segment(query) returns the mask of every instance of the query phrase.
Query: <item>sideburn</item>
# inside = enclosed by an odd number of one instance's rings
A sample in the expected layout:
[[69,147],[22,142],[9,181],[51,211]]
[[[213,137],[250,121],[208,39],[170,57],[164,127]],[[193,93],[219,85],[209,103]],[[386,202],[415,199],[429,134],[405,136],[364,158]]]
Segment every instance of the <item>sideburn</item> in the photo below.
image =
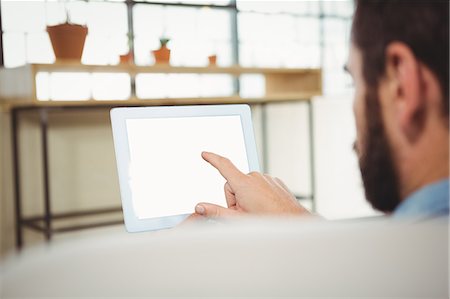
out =
[[365,190],[366,199],[370,202],[373,208],[388,213],[393,212],[401,200],[400,197],[398,177],[393,160],[389,144],[382,119],[381,109],[378,96],[377,87],[368,87],[365,99],[365,113],[367,126],[363,142],[363,147],[359,163],[360,169]]

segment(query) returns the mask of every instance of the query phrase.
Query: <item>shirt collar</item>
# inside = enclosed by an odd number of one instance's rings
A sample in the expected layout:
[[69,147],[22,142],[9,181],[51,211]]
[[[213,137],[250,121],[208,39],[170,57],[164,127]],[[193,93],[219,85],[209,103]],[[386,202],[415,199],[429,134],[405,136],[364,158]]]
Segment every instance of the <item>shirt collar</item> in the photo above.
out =
[[393,214],[393,218],[410,218],[418,220],[432,218],[449,215],[449,178],[430,184],[420,189],[409,196],[397,206]]

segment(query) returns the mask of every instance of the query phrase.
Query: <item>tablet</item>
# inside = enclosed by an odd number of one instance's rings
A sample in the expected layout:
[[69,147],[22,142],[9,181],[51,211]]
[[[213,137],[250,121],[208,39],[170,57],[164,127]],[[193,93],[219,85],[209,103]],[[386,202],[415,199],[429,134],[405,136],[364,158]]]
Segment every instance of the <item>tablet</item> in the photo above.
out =
[[202,106],[188,106],[117,108],[111,110],[111,120],[123,211],[126,229],[130,232],[134,232],[170,228],[184,220],[187,216],[194,212],[195,205],[201,201],[226,206],[224,191],[225,180],[216,169],[201,158],[202,151],[213,152],[228,158],[243,172],[259,171],[259,166],[249,105],[204,105]]

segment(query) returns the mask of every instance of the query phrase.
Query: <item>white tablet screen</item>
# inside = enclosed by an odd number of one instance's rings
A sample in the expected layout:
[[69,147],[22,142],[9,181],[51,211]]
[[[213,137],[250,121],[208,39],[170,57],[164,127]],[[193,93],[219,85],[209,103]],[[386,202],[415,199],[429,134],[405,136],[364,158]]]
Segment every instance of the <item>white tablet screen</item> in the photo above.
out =
[[218,171],[201,158],[201,151],[210,151],[224,156],[230,159],[242,172],[247,173],[249,169],[240,115],[227,116],[135,119],[127,119],[126,123],[130,155],[130,183],[135,213],[139,219],[155,218],[192,213],[196,204],[203,201],[226,206],[223,187],[225,182]]

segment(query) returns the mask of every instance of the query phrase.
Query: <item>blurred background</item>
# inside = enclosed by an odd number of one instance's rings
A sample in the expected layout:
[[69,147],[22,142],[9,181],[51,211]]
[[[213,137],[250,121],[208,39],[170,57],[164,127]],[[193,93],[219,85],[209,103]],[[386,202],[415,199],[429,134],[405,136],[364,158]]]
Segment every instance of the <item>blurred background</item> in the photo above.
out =
[[[353,1],[251,1],[247,0],[189,1],[15,1],[1,0],[1,61],[3,72],[28,65],[57,63],[46,28],[69,21],[75,24],[85,25],[88,29],[81,61],[85,65],[120,65],[120,56],[132,52],[135,66],[153,66],[156,60],[150,53],[160,47],[160,37],[166,37],[171,51],[170,65],[174,67],[208,67],[208,56],[215,55],[217,67],[322,69],[322,95],[312,98],[312,119],[305,101],[294,101],[251,105],[259,152],[264,171],[283,180],[298,197],[302,204],[328,219],[344,219],[377,215],[365,201],[356,158],[352,150],[355,132],[352,110],[353,90],[350,79],[343,69],[348,53]],[[52,213],[63,213],[121,206],[108,109],[85,109],[81,111],[53,111],[48,116],[49,193],[52,201]],[[49,101],[126,100],[133,93],[140,99],[228,97],[236,93],[243,98],[264,97],[265,77],[260,74],[241,74],[237,79],[230,74],[178,73],[142,73],[133,78],[126,72],[92,73],[87,71],[67,72],[38,71],[34,80],[37,101]],[[41,132],[37,124],[40,115],[26,110],[21,114],[19,135],[15,136],[20,143],[21,201],[23,215],[30,217],[44,213]],[[13,137],[11,112],[6,103],[0,115],[1,134],[0,147],[1,232],[2,254],[13,251],[16,246],[14,184],[12,146]],[[88,221],[121,219],[120,212],[103,215],[93,215],[79,219],[61,219],[55,226],[68,224],[75,225]],[[45,241],[42,233],[26,228],[23,236],[25,246]],[[66,232],[64,238],[76,238],[80,233]],[[314,204],[310,197],[314,190]]]

